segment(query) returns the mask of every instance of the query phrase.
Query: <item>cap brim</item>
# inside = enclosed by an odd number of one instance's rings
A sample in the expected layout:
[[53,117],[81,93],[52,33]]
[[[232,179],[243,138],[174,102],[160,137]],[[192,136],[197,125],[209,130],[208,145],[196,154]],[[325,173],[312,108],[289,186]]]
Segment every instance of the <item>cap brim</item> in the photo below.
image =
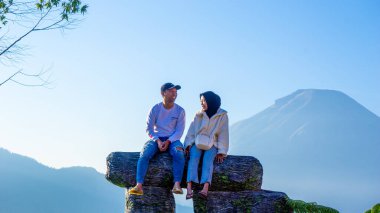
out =
[[178,90],[182,89],[181,88],[181,86],[180,85],[176,85],[167,89],[171,89],[176,88]]

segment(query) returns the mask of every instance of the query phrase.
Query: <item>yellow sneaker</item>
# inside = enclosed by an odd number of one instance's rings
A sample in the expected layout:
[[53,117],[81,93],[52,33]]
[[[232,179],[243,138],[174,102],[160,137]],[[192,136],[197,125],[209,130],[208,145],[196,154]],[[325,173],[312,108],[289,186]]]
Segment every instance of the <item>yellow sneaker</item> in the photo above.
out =
[[140,196],[143,195],[143,190],[142,190],[135,186],[135,187],[132,188],[127,192],[131,195],[136,195]]
[[172,193],[177,194],[183,194],[183,192],[182,188],[179,188],[175,187],[172,189]]

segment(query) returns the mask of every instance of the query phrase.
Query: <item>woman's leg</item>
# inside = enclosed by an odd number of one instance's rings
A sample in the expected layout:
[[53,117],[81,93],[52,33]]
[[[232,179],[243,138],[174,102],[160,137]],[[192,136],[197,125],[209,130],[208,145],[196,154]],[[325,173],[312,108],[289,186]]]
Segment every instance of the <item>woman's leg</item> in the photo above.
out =
[[193,195],[192,188],[192,182],[190,181],[191,182],[187,182],[187,190],[186,199],[191,199]]
[[217,154],[217,148],[214,146],[208,150],[204,151],[203,162],[202,167],[201,184],[204,184],[204,186],[202,190],[204,192],[207,194],[210,183],[211,185],[213,170],[213,165],[215,157]]
[[190,158],[188,162],[187,181],[187,183],[192,182],[194,182],[199,183],[198,172],[198,167],[200,159],[202,154],[202,150],[199,149],[195,146],[197,145],[192,145],[192,146],[190,149]]

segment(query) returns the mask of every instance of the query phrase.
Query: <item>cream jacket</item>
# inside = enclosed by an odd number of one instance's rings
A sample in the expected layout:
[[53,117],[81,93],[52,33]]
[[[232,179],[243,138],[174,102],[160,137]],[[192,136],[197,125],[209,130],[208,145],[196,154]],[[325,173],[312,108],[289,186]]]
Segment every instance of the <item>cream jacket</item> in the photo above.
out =
[[224,109],[219,108],[216,114],[209,119],[206,113],[201,111],[196,113],[195,117],[190,126],[185,139],[184,143],[185,147],[192,145],[194,145],[195,141],[196,135],[200,134],[204,134],[208,135],[213,138],[213,142],[214,146],[218,149],[218,154],[222,154],[226,156],[228,151],[229,145],[229,132],[227,111],[223,110]]

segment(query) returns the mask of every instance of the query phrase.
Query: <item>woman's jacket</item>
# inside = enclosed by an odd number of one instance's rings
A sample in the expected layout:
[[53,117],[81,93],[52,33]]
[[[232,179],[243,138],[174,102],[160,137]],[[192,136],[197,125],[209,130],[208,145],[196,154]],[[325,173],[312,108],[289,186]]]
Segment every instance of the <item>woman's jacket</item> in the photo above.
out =
[[197,134],[204,134],[208,135],[213,138],[213,142],[214,146],[218,149],[218,154],[222,154],[226,156],[228,151],[229,145],[229,137],[228,120],[227,111],[223,110],[224,109],[219,108],[216,114],[215,114],[209,119],[206,113],[202,111],[196,113],[195,117],[190,126],[185,139],[184,144],[185,148],[191,145],[194,145]]

